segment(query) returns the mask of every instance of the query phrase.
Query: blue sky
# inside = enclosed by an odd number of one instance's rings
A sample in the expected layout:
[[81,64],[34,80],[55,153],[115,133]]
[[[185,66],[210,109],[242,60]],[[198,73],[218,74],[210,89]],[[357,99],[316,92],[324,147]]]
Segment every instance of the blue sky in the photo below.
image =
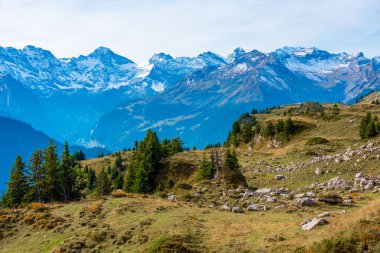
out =
[[376,0],[227,0],[111,0],[104,1],[94,0],[16,0],[8,1],[0,0],[0,45],[21,48],[26,45],[31,44],[51,50],[57,57],[69,57],[89,53],[99,46],[105,46],[137,62],[147,61],[155,52],[165,52],[177,56],[193,56],[208,50],[224,55],[228,54],[236,47],[240,46],[247,50],[255,49],[266,52],[285,46],[313,46],[333,52],[343,52],[352,53],[361,51],[370,57],[380,54],[380,1]]

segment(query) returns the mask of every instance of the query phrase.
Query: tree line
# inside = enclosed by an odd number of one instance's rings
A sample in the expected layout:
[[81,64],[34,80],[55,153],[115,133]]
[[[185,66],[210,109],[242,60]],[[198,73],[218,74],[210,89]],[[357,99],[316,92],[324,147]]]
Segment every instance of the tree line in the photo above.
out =
[[13,207],[32,202],[72,201],[82,198],[82,191],[85,186],[84,178],[78,165],[70,154],[68,144],[65,143],[63,152],[60,160],[57,149],[52,140],[50,140],[49,146],[43,150],[36,150],[30,158],[26,165],[21,156],[17,156],[15,162],[12,166],[7,190],[2,197],[2,206]]
[[367,113],[365,117],[361,120],[361,123],[359,129],[359,135],[362,139],[366,139],[370,138],[375,137],[380,134],[380,125],[378,117],[375,115],[370,114],[372,113]]
[[244,143],[248,144],[250,142],[256,137],[259,136],[265,139],[276,139],[284,142],[288,141],[291,137],[296,131],[296,127],[292,119],[288,118],[284,120],[280,119],[274,122],[272,121],[263,122],[259,121],[255,118],[254,114],[245,113],[240,116],[238,120],[233,123],[232,129],[229,133],[226,143],[227,147],[233,146],[237,147],[239,144]]

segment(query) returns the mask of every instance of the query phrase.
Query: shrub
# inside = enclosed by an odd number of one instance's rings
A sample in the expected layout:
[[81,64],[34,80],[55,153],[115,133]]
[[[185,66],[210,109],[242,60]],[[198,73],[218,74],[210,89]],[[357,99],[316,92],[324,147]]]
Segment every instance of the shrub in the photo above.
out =
[[177,189],[190,190],[192,189],[192,186],[190,184],[184,183],[179,183],[175,185],[177,186],[176,187]]
[[194,248],[194,240],[191,236],[187,235],[161,235],[161,236],[153,240],[147,252],[150,253],[172,252],[178,252],[191,253],[200,252],[200,251]]
[[327,139],[320,137],[312,137],[310,138],[306,141],[306,145],[310,145],[325,144],[329,142]]
[[173,188],[174,184],[175,186],[175,181],[172,179],[168,179],[165,183],[165,187],[166,189],[170,189]]

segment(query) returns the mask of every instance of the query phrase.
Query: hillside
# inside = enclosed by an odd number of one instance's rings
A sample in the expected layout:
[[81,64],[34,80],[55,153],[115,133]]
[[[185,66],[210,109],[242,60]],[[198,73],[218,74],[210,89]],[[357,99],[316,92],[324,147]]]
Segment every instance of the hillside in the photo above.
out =
[[[91,196],[80,202],[48,204],[33,204],[15,211],[4,209],[0,211],[0,246],[3,252],[26,251],[55,252],[247,252],[326,252],[326,247],[332,252],[343,252],[334,250],[334,245],[346,248],[346,252],[377,252],[379,245],[378,211],[380,207],[379,182],[380,137],[376,137],[369,140],[360,140],[359,135],[359,126],[362,119],[367,113],[380,114],[380,106],[367,103],[363,103],[349,106],[341,104],[322,104],[323,112],[318,105],[306,103],[284,106],[252,115],[263,124],[289,118],[293,120],[297,130],[285,141],[281,143],[255,137],[248,144],[242,143],[236,148],[240,168],[248,183],[248,187],[230,187],[222,180],[197,180],[198,166],[204,153],[209,154],[213,149],[180,152],[163,160],[155,181],[166,185],[162,191],[146,195],[126,193],[119,190],[106,197]],[[115,155],[80,162],[98,171],[115,162]],[[131,152],[127,151],[121,154],[124,166],[130,162]],[[312,218],[318,218],[321,225],[308,230]],[[214,149],[220,156],[227,152],[227,148]],[[165,184],[171,179],[175,185]]]

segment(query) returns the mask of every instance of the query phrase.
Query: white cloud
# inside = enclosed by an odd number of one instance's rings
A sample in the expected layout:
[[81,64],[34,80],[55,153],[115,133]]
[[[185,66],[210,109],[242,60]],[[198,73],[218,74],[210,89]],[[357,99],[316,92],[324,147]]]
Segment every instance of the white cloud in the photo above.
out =
[[236,47],[241,46],[248,50],[256,49],[267,52],[286,45],[314,46],[335,52],[345,51],[349,52],[364,51],[368,56],[380,55],[380,36],[379,32],[380,22],[380,2],[376,0],[307,0],[233,0],[159,0],[110,0],[106,1],[94,0],[44,0],[40,1],[22,0],[6,1],[0,0],[0,45],[5,46],[14,46],[20,48],[28,44],[39,46],[50,50],[59,57],[75,56],[89,53],[98,46],[110,47],[114,51],[140,63],[145,61],[155,53],[163,51],[175,55],[195,55],[204,51],[211,50],[226,55]]

